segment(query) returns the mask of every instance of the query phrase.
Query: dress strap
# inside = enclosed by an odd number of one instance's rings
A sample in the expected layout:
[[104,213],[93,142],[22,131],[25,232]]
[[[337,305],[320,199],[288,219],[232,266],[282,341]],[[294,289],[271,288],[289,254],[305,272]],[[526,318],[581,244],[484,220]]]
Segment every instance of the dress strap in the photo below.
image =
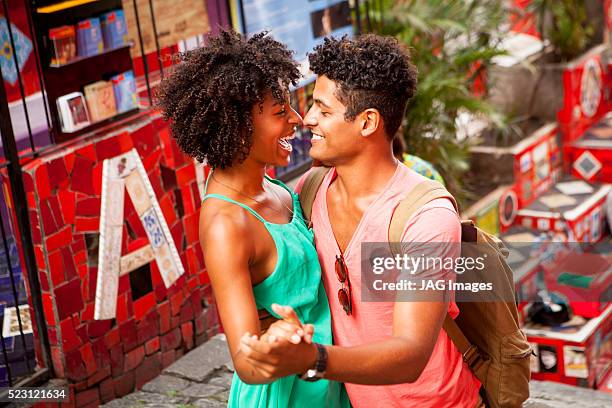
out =
[[285,189],[290,195],[293,199],[294,198],[296,197],[295,192],[282,182],[280,180],[272,178],[267,175],[263,176],[270,182],[274,184],[278,185]]
[[202,204],[206,199],[211,198],[215,198],[231,203],[235,204],[241,207],[249,212],[259,220],[265,224],[269,223],[260,215],[257,212],[247,205],[234,200],[226,196],[219,194],[208,194],[203,197]]

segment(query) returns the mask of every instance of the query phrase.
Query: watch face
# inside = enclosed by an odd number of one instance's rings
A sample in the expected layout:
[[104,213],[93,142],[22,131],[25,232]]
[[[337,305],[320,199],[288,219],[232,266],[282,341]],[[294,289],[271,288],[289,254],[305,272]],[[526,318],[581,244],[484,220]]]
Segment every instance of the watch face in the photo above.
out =
[[300,378],[305,381],[310,382],[312,382],[317,381],[323,377],[323,374],[316,371],[318,370],[314,369],[308,369],[305,374],[303,374]]

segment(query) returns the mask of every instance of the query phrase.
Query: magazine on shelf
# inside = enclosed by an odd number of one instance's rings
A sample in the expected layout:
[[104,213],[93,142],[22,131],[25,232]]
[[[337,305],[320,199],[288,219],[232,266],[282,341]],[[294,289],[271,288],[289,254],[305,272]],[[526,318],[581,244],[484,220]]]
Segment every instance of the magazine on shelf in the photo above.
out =
[[84,87],[84,93],[91,119],[92,122],[98,122],[113,116],[116,115],[117,111],[112,83],[108,81],[98,81]]
[[51,59],[50,64],[53,66],[58,66],[66,64],[75,59],[77,55],[76,48],[77,48],[76,41],[76,32],[74,26],[68,25],[50,29],[49,32]]
[[66,133],[74,132],[87,126],[91,123],[85,99],[81,92],[75,92],[62,96],[57,99],[57,105],[62,126],[62,130]]
[[79,57],[87,57],[99,54],[104,51],[104,44],[101,29],[100,18],[90,18],[79,22],[77,26],[77,50]]

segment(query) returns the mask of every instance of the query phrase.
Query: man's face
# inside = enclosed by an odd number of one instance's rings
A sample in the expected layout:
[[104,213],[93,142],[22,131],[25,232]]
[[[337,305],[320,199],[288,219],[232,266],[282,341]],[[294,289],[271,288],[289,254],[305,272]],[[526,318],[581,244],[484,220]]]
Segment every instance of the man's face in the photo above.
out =
[[318,160],[327,165],[335,166],[349,161],[361,152],[361,127],[358,120],[347,122],[344,116],[346,108],[335,95],[337,88],[336,83],[325,76],[318,76],[313,93],[313,104],[307,113],[303,122],[311,131],[313,135],[310,154],[313,159]]

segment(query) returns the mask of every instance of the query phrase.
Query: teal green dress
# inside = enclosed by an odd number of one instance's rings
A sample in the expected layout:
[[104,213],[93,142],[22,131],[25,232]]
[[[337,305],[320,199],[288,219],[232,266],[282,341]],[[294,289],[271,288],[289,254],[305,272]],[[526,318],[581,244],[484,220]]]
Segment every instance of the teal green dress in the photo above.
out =
[[[315,246],[313,233],[305,224],[297,195],[280,181],[266,177],[270,181],[285,188],[292,196],[294,212],[291,221],[286,224],[276,224],[267,221],[250,207],[222,195],[208,193],[203,199],[215,198],[239,205],[263,223],[274,241],[278,256],[277,264],[272,274],[253,288],[257,309],[264,309],[277,317],[270,308],[273,303],[292,306],[303,323],[313,324],[315,328],[313,341],[322,344],[332,344],[331,319],[328,301],[321,278],[321,270]],[[245,384],[235,372],[230,391],[228,407],[253,408],[276,408],[351,407],[342,383],[323,379],[315,382],[306,382],[293,375],[279,379],[269,384],[253,385]]]

